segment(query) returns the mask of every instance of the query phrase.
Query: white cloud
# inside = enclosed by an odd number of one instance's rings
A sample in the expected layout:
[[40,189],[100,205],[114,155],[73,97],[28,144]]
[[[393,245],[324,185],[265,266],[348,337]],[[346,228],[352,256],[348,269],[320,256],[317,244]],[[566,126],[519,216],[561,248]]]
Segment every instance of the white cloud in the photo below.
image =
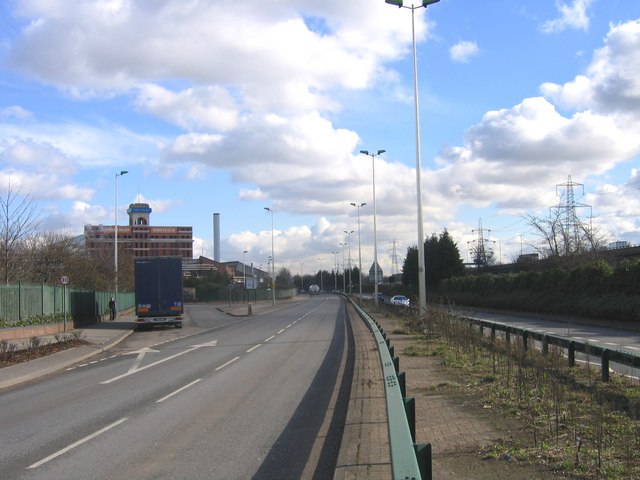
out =
[[[187,95],[183,93],[168,101],[190,103],[187,97],[199,91],[213,89],[215,98],[229,85],[234,85],[233,101],[253,110],[301,111],[310,109],[333,110],[338,107],[325,93],[332,88],[361,89],[368,87],[385,69],[381,65],[383,61],[397,57],[409,44],[410,35],[405,15],[395,14],[389,5],[383,3],[372,5],[367,0],[357,0],[346,5],[336,2],[310,2],[284,1],[267,9],[257,0],[230,7],[225,2],[213,1],[189,2],[169,0],[159,6],[142,2],[97,2],[78,0],[70,10],[63,2],[21,2],[18,12],[31,21],[9,53],[15,67],[41,80],[82,96],[94,94],[109,95],[165,80],[186,79],[196,85],[207,85],[211,87],[196,87]],[[144,94],[141,103],[166,115],[166,98],[155,98],[149,104]],[[211,108],[190,117],[173,117],[173,121],[211,121]],[[415,27],[418,40],[426,38],[429,28],[423,16],[418,16]],[[323,19],[321,28],[307,21],[311,18]],[[229,98],[224,98],[221,111],[228,111]]]
[[237,125],[239,112],[231,95],[222,87],[214,86],[191,88],[178,93],[174,93],[158,85],[147,84],[141,87],[136,103],[138,108],[183,128],[187,130],[200,130],[207,129],[225,131],[232,129]]
[[0,109],[0,119],[7,119],[14,118],[19,120],[23,120],[31,118],[34,115],[29,111],[18,105],[13,106],[7,107]]
[[450,56],[453,62],[465,63],[469,61],[471,57],[476,56],[479,52],[479,48],[475,41],[461,41],[450,48]]
[[547,21],[541,26],[541,30],[545,33],[555,33],[560,32],[568,28],[583,30],[587,30],[589,26],[589,20],[588,11],[593,0],[573,0],[573,3],[569,4],[556,0],[556,5],[561,17]]
[[552,100],[568,108],[581,109],[588,108],[607,114],[624,113],[637,118],[640,111],[640,79],[637,74],[640,69],[640,20],[636,20],[612,26],[605,39],[605,45],[596,51],[585,74],[579,75],[572,81],[562,85],[551,83],[546,83],[541,86],[542,93]]

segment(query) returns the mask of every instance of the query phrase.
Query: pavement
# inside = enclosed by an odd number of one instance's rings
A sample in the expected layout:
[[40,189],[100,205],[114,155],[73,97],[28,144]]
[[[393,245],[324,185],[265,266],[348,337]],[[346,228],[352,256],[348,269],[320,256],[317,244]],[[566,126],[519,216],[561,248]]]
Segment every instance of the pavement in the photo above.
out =
[[[87,341],[88,344],[62,351],[26,362],[0,368],[0,390],[43,377],[89,359],[111,348],[119,343],[132,333],[136,327],[135,316],[131,315],[122,315],[116,321],[98,323],[64,333],[57,334],[58,337],[65,335],[70,336],[77,336]],[[57,342],[56,335],[42,335],[37,337],[40,345]],[[6,342],[19,349],[27,346],[30,341],[29,339],[17,339]]]

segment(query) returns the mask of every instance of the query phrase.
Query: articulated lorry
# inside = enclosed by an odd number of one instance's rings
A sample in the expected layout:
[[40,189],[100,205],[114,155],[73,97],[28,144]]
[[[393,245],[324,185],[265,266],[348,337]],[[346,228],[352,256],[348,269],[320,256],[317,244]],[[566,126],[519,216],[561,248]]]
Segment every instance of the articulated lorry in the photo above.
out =
[[176,328],[182,328],[183,316],[183,285],[182,260],[178,257],[149,257],[135,259],[135,295],[137,323],[139,326],[172,325]]

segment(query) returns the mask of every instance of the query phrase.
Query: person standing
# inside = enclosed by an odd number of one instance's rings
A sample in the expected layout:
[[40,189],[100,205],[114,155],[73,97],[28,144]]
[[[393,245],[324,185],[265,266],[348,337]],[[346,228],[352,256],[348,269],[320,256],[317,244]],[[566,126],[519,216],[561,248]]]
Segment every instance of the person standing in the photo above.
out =
[[113,297],[111,297],[111,298],[108,305],[110,313],[110,321],[114,321],[116,316],[116,303]]

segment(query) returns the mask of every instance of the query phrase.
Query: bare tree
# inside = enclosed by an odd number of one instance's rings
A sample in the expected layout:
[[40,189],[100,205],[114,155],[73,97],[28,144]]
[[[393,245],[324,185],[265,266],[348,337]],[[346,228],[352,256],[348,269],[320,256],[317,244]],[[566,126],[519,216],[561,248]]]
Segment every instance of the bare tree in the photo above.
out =
[[20,189],[14,190],[9,182],[5,196],[0,197],[0,251],[2,264],[0,267],[3,271],[5,283],[16,279],[17,275],[18,260],[17,252],[23,242],[37,232],[40,222],[37,212],[37,206],[29,194],[21,196]]
[[569,259],[579,255],[596,255],[606,244],[607,237],[599,232],[590,225],[576,219],[577,229],[573,225],[567,226],[563,219],[562,212],[557,209],[551,209],[549,217],[545,218],[536,217],[528,214],[522,215],[532,229],[534,235],[540,239],[540,244],[532,246],[542,258],[561,257]]

